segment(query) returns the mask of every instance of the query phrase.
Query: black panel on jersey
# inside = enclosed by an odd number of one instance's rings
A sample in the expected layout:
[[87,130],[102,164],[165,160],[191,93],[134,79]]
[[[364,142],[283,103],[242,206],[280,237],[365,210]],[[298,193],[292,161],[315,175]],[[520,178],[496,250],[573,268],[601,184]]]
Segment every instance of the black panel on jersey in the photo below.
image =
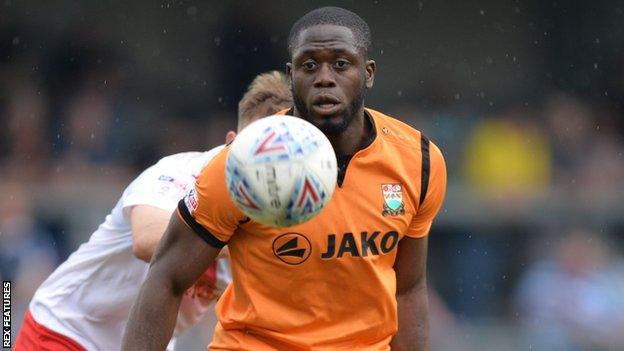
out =
[[178,209],[181,216],[185,223],[198,235],[207,243],[212,246],[219,249],[223,248],[227,243],[222,241],[221,241],[196,221],[192,216],[184,202],[184,198],[178,202]]
[[425,199],[427,192],[428,188],[430,171],[430,167],[429,142],[428,138],[421,133],[421,151],[422,157],[421,180],[421,189],[419,205],[422,205]]
[[[341,187],[344,180],[349,163],[354,155],[338,155],[337,158],[338,173],[337,176],[337,183],[338,187]],[[364,110],[365,121],[368,121],[371,128],[367,138],[361,148],[364,149],[371,145],[374,141],[377,135],[376,128],[373,117],[369,113],[368,111]]]
[[346,170],[349,163],[353,156],[354,155],[342,155],[337,157],[337,183],[338,187],[341,187],[344,180],[344,178],[346,174]]

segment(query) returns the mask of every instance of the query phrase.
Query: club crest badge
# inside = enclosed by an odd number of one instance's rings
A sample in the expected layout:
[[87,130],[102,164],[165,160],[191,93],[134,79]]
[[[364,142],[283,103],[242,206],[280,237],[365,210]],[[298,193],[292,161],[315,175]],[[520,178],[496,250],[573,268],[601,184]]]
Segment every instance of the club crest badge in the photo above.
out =
[[382,215],[385,216],[392,216],[403,215],[405,211],[403,200],[402,188],[402,184],[382,184],[381,186],[383,198],[384,199]]

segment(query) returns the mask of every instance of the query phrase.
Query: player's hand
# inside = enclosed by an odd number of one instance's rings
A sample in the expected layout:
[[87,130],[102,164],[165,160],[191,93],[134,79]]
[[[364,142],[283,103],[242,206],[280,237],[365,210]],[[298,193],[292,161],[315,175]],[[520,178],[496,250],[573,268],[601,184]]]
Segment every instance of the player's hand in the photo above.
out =
[[236,136],[236,132],[232,131],[228,131],[226,134],[225,141],[226,144],[230,144],[235,138]]

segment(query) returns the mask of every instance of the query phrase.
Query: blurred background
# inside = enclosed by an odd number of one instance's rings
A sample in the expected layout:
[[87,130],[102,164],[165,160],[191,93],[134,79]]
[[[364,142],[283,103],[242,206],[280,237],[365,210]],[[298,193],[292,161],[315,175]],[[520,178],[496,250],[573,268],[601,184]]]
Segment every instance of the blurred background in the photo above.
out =
[[444,151],[449,171],[449,187],[445,206],[430,235],[429,276],[431,289],[432,350],[624,350],[624,1],[543,1],[539,0],[425,1],[70,1],[0,0],[0,277],[13,281],[14,332],[34,291],[43,279],[87,238],[113,206],[130,179],[164,155],[183,151],[205,150],[222,143],[227,130],[235,129],[237,102],[256,73],[285,68],[287,34],[294,21],[309,10],[326,4],[343,6],[361,15],[371,26],[378,73],[366,105],[393,115],[421,130]]

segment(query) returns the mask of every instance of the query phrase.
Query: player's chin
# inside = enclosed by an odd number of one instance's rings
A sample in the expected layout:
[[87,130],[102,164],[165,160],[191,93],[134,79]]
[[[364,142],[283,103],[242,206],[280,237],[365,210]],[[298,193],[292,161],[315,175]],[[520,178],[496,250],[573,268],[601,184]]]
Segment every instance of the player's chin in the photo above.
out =
[[341,119],[341,115],[337,114],[334,115],[318,114],[313,110],[310,110],[310,112],[308,115],[308,121],[318,127],[323,124],[328,122],[335,121]]
[[315,121],[313,124],[322,131],[325,135],[335,135],[340,134],[346,130],[348,126],[348,122],[346,118],[342,115],[339,115],[331,117],[326,117],[320,120]]

